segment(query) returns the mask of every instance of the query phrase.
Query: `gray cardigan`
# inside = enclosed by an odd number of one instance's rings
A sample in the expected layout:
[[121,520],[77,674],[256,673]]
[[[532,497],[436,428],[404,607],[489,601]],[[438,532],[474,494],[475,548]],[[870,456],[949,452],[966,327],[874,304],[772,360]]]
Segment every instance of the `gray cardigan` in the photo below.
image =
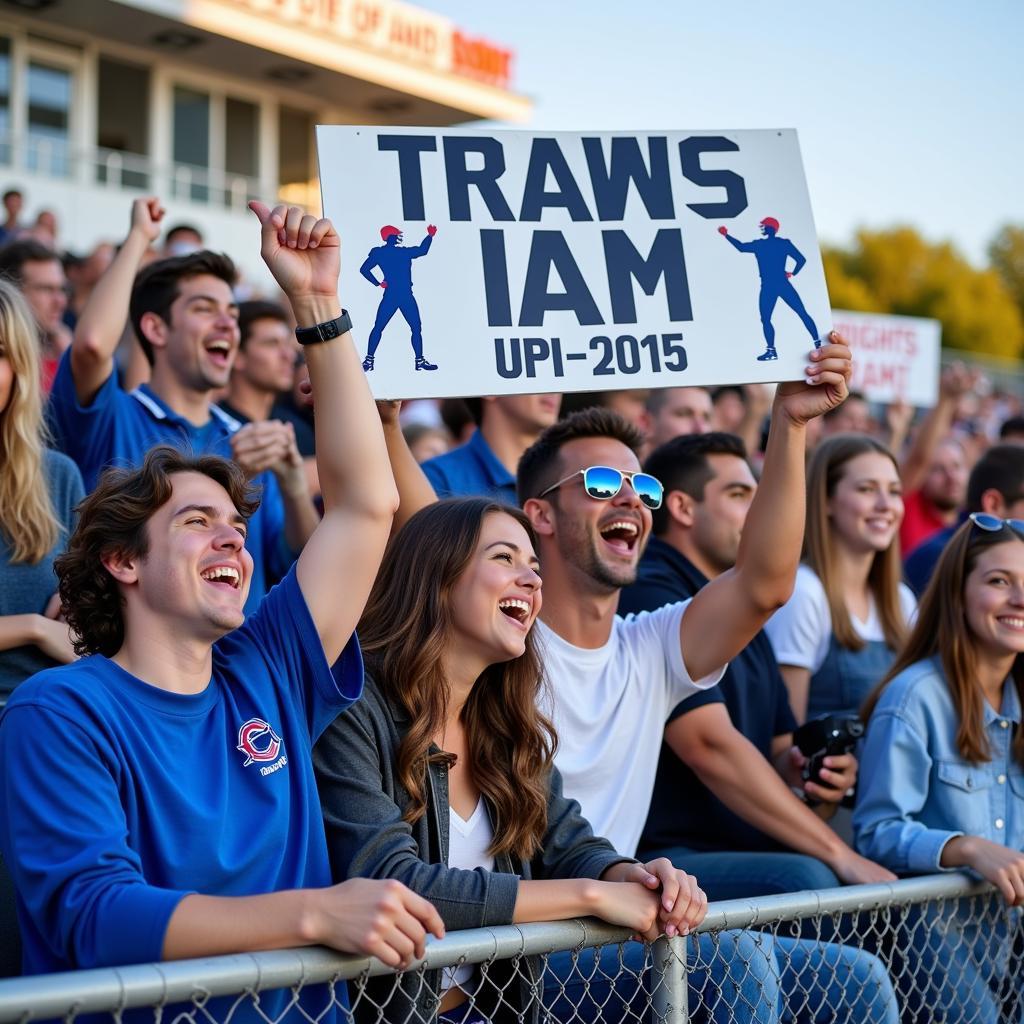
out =
[[[339,881],[354,877],[397,879],[434,904],[448,930],[511,924],[520,879],[599,878],[611,865],[633,859],[619,855],[606,839],[595,837],[577,802],[563,796],[560,774],[552,768],[547,827],[539,854],[529,864],[504,854],[496,858],[495,871],[447,868],[449,833],[447,769],[440,763],[429,766],[426,813],[412,825],[402,819],[410,798],[397,779],[397,751],[409,724],[406,714],[388,702],[373,678],[367,675],[363,698],[336,719],[315,745],[314,760],[323,810],[333,877]],[[388,1002],[387,1019],[404,1020],[413,1006],[425,1017],[436,1012],[440,972],[428,972],[422,988],[416,977],[403,979],[402,987],[410,1002],[395,998]],[[393,985],[388,977],[367,982],[381,998]],[[523,1005],[538,1006],[526,987],[522,990]],[[496,965],[488,970],[489,979],[497,984]],[[483,1009],[487,994],[480,993],[477,1004]],[[492,1008],[497,1020],[504,1016],[498,1007]],[[486,987],[498,994],[495,983]]]

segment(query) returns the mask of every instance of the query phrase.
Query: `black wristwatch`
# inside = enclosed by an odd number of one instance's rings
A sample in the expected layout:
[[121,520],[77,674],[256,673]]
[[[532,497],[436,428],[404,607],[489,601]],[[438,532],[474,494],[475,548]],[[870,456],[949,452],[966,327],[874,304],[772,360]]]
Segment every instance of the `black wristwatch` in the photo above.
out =
[[343,309],[340,316],[332,320],[309,327],[296,328],[295,335],[299,344],[304,346],[324,342],[338,337],[352,329],[352,322],[348,311]]

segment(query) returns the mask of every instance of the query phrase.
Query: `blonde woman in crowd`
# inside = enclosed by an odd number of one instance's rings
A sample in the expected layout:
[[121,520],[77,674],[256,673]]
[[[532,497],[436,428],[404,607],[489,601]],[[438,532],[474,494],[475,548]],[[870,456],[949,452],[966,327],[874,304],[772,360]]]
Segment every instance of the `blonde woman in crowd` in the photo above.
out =
[[4,700],[19,683],[36,672],[75,659],[66,624],[60,620],[53,561],[64,549],[76,505],[84,495],[82,479],[72,460],[46,446],[47,435],[42,418],[39,332],[21,293],[11,284],[0,279],[0,560],[0,700]]

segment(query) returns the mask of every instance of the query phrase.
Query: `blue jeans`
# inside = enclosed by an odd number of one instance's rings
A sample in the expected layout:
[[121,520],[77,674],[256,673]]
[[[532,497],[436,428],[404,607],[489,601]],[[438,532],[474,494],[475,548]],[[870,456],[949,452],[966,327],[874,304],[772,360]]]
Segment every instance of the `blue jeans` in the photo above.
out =
[[[849,946],[778,937],[750,931],[730,931],[698,937],[696,954],[693,939],[687,945],[689,1004],[692,1021],[713,1024],[825,1024],[844,1019],[859,1024],[897,1024],[899,1018],[895,995],[884,965],[876,957]],[[576,1024],[607,1024],[646,1019],[648,996],[643,979],[647,948],[633,941],[625,945],[550,954],[543,979],[545,1008],[555,1021]]]
[[675,867],[694,875],[711,902],[838,887],[841,883],[829,867],[816,858],[798,853],[730,851],[702,852],[683,847],[643,852],[644,861],[662,857],[669,859]]

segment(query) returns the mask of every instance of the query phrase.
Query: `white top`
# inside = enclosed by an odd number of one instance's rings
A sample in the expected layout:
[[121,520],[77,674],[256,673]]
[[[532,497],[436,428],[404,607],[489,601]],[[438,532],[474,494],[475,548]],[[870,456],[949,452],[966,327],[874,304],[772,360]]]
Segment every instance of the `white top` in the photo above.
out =
[[[798,570],[793,594],[789,601],[770,618],[765,627],[779,663],[809,669],[812,675],[818,671],[826,658],[832,634],[832,622],[827,597],[822,583],[812,569],[802,564]],[[884,641],[885,637],[875,604],[871,598],[867,620],[863,621],[851,614],[851,621],[858,636],[865,641]],[[912,623],[916,613],[916,600],[910,588],[900,582],[899,597],[903,613],[908,624]]]
[[[449,806],[449,867],[470,870],[481,868],[491,872],[494,868],[494,857],[487,852],[493,838],[493,829],[482,796],[468,821],[463,819]],[[467,985],[474,975],[475,966],[470,963],[461,966],[443,969],[442,980],[442,994],[455,986],[470,991]]]
[[542,708],[553,720],[559,740],[555,761],[563,778],[565,795],[578,801],[595,834],[606,837],[620,854],[634,856],[648,812],[666,720],[680,700],[718,683],[726,666],[695,683],[687,673],[680,649],[679,628],[689,600],[649,612],[615,619],[610,638],[600,649],[583,649],[568,644],[541,621],[535,625],[550,698],[542,700]]

